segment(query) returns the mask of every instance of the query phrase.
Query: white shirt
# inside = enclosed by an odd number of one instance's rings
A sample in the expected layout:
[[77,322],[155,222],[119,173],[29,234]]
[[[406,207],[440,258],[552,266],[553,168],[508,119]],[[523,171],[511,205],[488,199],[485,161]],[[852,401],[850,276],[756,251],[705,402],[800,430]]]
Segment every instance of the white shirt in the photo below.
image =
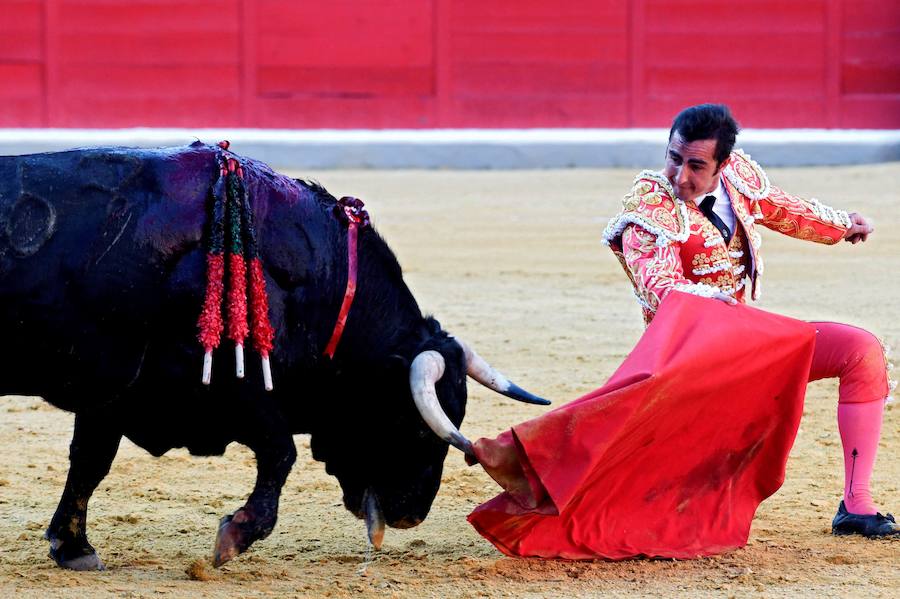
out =
[[712,210],[724,223],[733,235],[735,231],[736,217],[733,210],[729,196],[720,178],[717,188],[713,192],[702,194],[694,199],[695,203],[698,207],[705,197],[711,195],[715,196],[716,200]]

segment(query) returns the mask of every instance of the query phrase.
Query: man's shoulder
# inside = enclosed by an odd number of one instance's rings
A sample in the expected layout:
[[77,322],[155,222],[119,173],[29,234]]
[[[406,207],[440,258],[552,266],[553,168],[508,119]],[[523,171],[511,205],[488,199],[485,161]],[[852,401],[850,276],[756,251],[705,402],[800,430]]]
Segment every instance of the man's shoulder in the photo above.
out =
[[622,199],[622,210],[610,220],[603,235],[604,243],[615,245],[625,228],[630,224],[637,225],[656,236],[658,245],[664,246],[673,241],[683,242],[687,238],[688,232],[687,212],[684,203],[677,198],[671,185],[662,173],[646,169],[637,175],[630,190]]
[[730,156],[730,160],[723,170],[724,175],[735,188],[739,192],[750,200],[759,200],[768,196],[771,191],[769,179],[760,165],[740,149],[735,149]]
[[643,211],[652,210],[661,207],[674,210],[679,202],[676,198],[676,194],[669,181],[660,171],[644,170],[635,177],[631,189],[623,198],[623,210],[639,210]]

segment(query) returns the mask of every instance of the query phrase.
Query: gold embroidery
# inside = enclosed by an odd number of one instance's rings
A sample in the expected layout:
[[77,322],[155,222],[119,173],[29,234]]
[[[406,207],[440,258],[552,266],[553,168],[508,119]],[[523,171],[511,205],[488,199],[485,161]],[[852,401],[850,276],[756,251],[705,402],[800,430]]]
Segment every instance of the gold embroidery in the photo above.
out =
[[800,226],[796,219],[791,217],[785,208],[778,207],[770,216],[767,220],[767,226],[777,231],[802,240],[814,241],[819,243],[832,244],[836,243],[840,239],[824,234],[820,234],[813,226],[809,225]]
[[[661,172],[647,171],[643,171],[640,176],[652,181],[661,188],[665,194],[672,198],[677,197],[671,184],[665,176]],[[650,185],[650,182],[644,181],[645,184]],[[651,187],[646,190],[649,191],[653,188]]]
[[738,189],[742,195],[751,200],[758,200],[769,194],[770,186],[768,179],[761,167],[753,161],[739,149],[735,149],[731,154],[729,162],[724,171],[725,179]]
[[730,273],[725,272],[716,276],[701,277],[698,282],[714,286],[723,291],[729,293],[734,291],[735,281],[734,276]]
[[814,227],[810,226],[803,226],[797,234],[798,239],[811,241],[826,244],[835,244],[840,238],[834,238],[830,236],[818,233]]
[[[744,265],[745,270],[735,276],[741,278],[746,274],[750,264],[750,260],[744,247],[744,235],[741,228],[737,231],[733,236],[729,248],[729,257],[731,261],[732,271],[733,271]],[[732,252],[742,254],[738,256],[731,255]]]
[[758,200],[751,202],[751,212],[755,220],[761,220],[764,216],[761,209],[759,205],[759,201]]
[[762,181],[757,172],[748,163],[741,160],[734,160],[732,164],[734,170],[738,177],[754,189],[762,189]]
[[698,215],[699,217],[695,216],[699,225],[701,234],[705,242],[719,241],[722,237],[720,231],[703,215],[698,210],[695,214],[692,210],[691,214]]
[[636,210],[640,202],[638,198],[634,196],[634,194],[630,193],[623,197],[623,207],[625,211],[632,211]]
[[660,205],[663,201],[663,197],[660,193],[656,192],[657,193],[651,193],[643,196],[643,202],[648,205]]
[[694,255],[692,259],[692,265],[694,269],[704,268],[724,264],[730,264],[729,256],[726,250],[720,246],[711,249],[710,253],[701,252]]
[[756,257],[758,257],[757,250],[760,246],[762,240],[759,231],[757,231],[755,227],[749,229],[748,236],[748,240],[753,249],[754,255]]
[[670,212],[664,208],[657,208],[652,211],[652,219],[660,224],[668,230],[679,230],[676,220]]
[[623,237],[623,245],[634,245],[636,239],[639,249],[643,252],[652,252],[655,246],[656,237],[651,233],[639,226],[635,225],[630,225],[625,230]]
[[820,203],[816,199],[808,200],[790,195],[774,186],[772,192],[768,198],[769,203],[777,207],[772,219],[782,209],[790,213],[812,222],[818,223],[826,227],[844,229],[846,225],[840,215],[845,213],[833,209]]
[[750,216],[743,201],[740,199],[737,201],[732,202],[732,203],[737,219],[741,221],[741,222],[745,222]]

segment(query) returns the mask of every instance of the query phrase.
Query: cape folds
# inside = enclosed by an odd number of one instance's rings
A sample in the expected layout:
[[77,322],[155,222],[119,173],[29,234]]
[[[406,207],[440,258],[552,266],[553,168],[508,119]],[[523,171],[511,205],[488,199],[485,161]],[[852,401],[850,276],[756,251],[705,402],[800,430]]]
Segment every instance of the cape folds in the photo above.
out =
[[479,439],[474,446],[478,460],[506,491],[476,508],[468,518],[476,529],[506,555],[576,559],[623,559],[637,557],[696,558],[740,547],[747,543],[751,521],[759,504],[783,484],[787,456],[797,432],[815,339],[815,326],[741,305],[737,306],[674,291],[663,300],[658,313],[630,355],[603,387],[533,420],[522,423],[494,439]]

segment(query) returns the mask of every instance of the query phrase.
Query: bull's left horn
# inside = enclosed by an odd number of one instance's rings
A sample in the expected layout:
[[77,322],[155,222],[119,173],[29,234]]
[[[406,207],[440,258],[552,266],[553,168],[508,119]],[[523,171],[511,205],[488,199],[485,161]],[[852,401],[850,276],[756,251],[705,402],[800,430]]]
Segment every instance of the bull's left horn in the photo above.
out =
[[416,407],[423,419],[436,435],[463,452],[467,455],[474,457],[474,452],[471,442],[465,438],[447,416],[440,405],[435,388],[435,384],[443,375],[445,368],[445,362],[443,357],[439,352],[432,350],[426,350],[417,355],[411,364],[409,379],[411,390]]
[[468,375],[483,385],[506,396],[521,402],[542,405],[551,405],[550,401],[534,395],[511,382],[501,373],[495,369],[480,356],[466,343],[457,337],[453,337],[464,350]]

